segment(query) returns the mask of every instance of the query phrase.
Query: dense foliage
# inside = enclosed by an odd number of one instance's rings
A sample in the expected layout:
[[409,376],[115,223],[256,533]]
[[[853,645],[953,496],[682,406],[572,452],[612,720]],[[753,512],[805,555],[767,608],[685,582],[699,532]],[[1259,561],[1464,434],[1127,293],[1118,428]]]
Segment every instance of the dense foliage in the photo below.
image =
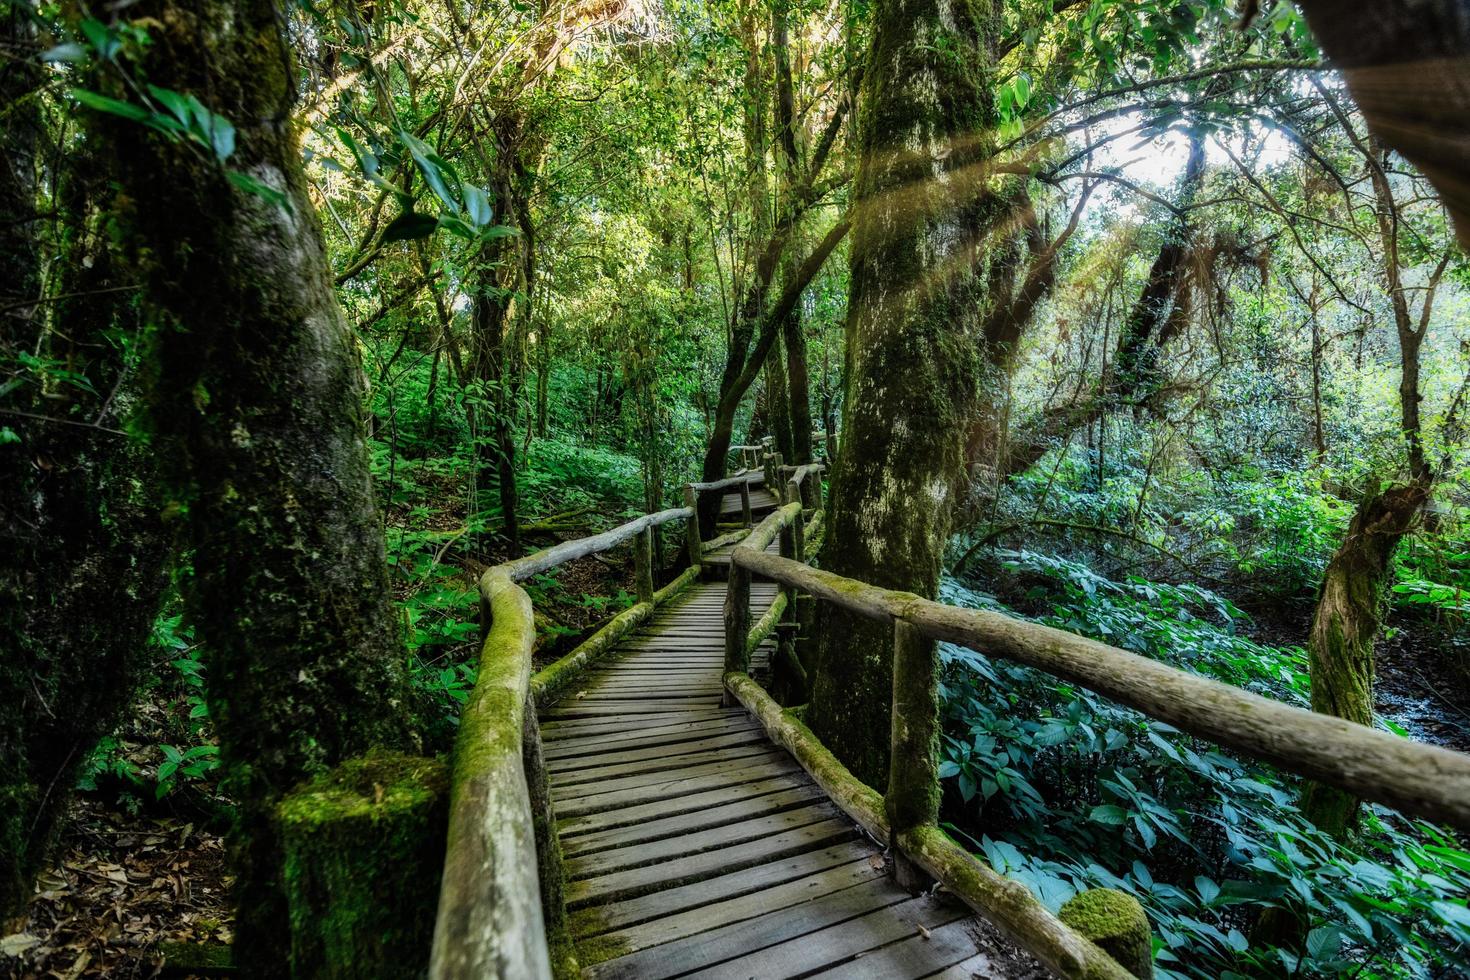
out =
[[[0,517],[5,518],[4,689],[37,718],[87,684],[88,649],[52,651],[56,625],[99,605],[58,567],[94,568],[101,547],[141,558],[119,590],[151,636],[94,625],[125,644],[91,685],[132,695],[131,710],[97,709],[108,730],[45,773],[131,820],[169,814],[225,831],[254,800],[222,722],[240,662],[225,651],[220,582],[251,562],[199,562],[215,540],[199,514],[236,506],[233,483],[204,493],[212,451],[244,463],[269,427],[301,419],[307,396],[284,382],[246,427],[184,431],[232,396],[228,379],[285,351],[288,332],[241,320],[224,350],[188,347],[224,328],[191,305],[226,293],[157,262],[215,260],[228,273],[267,253],[288,271],[324,255],[314,312],[276,299],[282,282],[230,281],[243,306],[307,324],[341,320],[338,369],[356,413],[304,454],[336,478],[341,447],[365,453],[372,484],[352,526],[383,542],[390,621],[379,637],[416,750],[443,751],[476,679],[477,574],[503,560],[682,502],[683,484],[724,475],[734,446],[766,439],[792,463],[817,457],[812,429],[841,442],[858,406],[882,437],[943,434],[958,487],[924,476],[924,499],[887,505],[927,519],[929,499],[957,502],[943,518],[944,601],[1031,618],[1301,707],[1318,707],[1334,656],[1362,674],[1362,647],[1322,649],[1334,622],[1363,631],[1377,725],[1402,737],[1470,748],[1470,524],[1465,413],[1470,392],[1470,268],[1436,187],[1370,128],[1296,5],[1195,0],[1015,0],[977,5],[962,58],[941,42],[913,49],[946,65],[946,126],[986,122],[936,149],[921,187],[937,229],[903,266],[860,269],[859,291],[925,300],[945,285],[948,318],[884,338],[896,315],[884,306],[855,350],[853,254],[874,254],[853,214],[868,196],[922,209],[867,174],[887,126],[869,43],[892,24],[892,5],[864,0],[591,0],[469,5],[408,1],[280,3],[281,83],[291,98],[271,159],[261,154],[260,119],[231,115],[179,52],[197,49],[172,34],[187,3],[82,5],[0,0],[0,179]],[[1161,976],[1450,976],[1470,970],[1470,852],[1453,832],[1370,805],[1341,833],[1312,818],[1298,778],[1240,758],[1040,672],[950,646],[943,649],[945,826],[1055,909],[1082,888],[1130,891],[1150,912]],[[562,653],[634,599],[628,560],[586,559],[532,579],[540,660]],[[155,204],[177,189],[149,167],[170,161],[216,209],[171,218],[239,248],[200,248],[163,233]],[[1401,493],[1382,573],[1349,568],[1356,519]],[[852,372],[883,341],[919,368],[879,378],[890,401],[853,406]],[[46,781],[3,759],[17,804],[59,807]],[[280,771],[292,782],[332,765],[305,729]],[[911,462],[860,458],[842,464],[887,487]],[[678,572],[678,529],[666,527],[656,552],[661,582]],[[1344,578],[1369,596],[1357,609],[1324,600]],[[55,473],[97,490],[82,506],[60,498]],[[947,237],[945,200],[974,197]],[[933,412],[936,377],[964,389]],[[32,724],[16,706],[0,737]],[[215,73],[234,62],[195,53]]]

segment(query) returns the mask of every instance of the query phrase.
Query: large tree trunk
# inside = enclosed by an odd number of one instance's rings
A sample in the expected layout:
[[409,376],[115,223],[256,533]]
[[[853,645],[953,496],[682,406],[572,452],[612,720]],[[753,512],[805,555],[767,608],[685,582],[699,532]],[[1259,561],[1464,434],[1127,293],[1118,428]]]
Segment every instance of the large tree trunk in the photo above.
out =
[[1374,135],[1418,167],[1434,184],[1453,219],[1461,246],[1470,250],[1470,94],[1470,0],[1396,0],[1370,5],[1342,0],[1300,0],[1309,24],[1334,67],[1341,69],[1350,91]]
[[[472,382],[478,386],[481,403],[475,419],[477,434],[476,492],[481,495],[492,485],[498,488],[502,531],[513,553],[519,550],[518,492],[515,477],[516,438],[515,427],[518,353],[512,329],[512,294],[519,288],[528,303],[533,283],[526,281],[533,275],[532,243],[525,234],[521,238],[503,237],[490,241],[481,248],[476,273],[479,278],[473,301],[472,332]],[[530,224],[519,190],[525,121],[518,112],[509,112],[496,125],[497,153],[491,180],[498,221],[505,225]]]
[[[973,416],[982,279],[977,273],[983,239],[998,210],[987,188],[993,116],[994,36],[1000,16],[988,0],[878,0],[861,100],[847,335],[848,375],[843,439],[833,478],[824,566],[832,571],[885,587],[935,595],[954,502],[963,479],[965,426]],[[891,637],[888,627],[842,613],[826,606],[808,718],[812,730],[857,776],[873,786],[885,786],[889,745]]]
[[87,146],[76,148],[55,192],[66,223],[50,329],[34,301],[41,290],[37,244],[35,151],[42,124],[34,93],[40,74],[21,5],[0,16],[0,97],[9,115],[0,154],[0,316],[0,363],[24,351],[58,361],[87,387],[20,368],[14,378],[20,385],[3,396],[0,447],[0,924],[22,913],[75,786],[78,770],[127,705],[163,587],[166,547],[155,503],[146,498],[151,456],[119,429],[133,395],[123,356],[109,339],[116,332],[136,335],[140,325],[117,287],[102,212],[106,167]]
[[237,148],[226,165],[285,195],[288,208],[234,186],[223,167],[191,147],[110,116],[95,122],[112,139],[140,267],[156,332],[156,373],[152,417],[154,450],[167,466],[194,553],[193,617],[208,654],[209,703],[227,769],[226,789],[239,803],[233,850],[237,880],[237,948],[250,951],[242,963],[252,975],[282,975],[288,927],[281,881],[281,848],[272,808],[302,778],[376,746],[413,747],[400,625],[391,597],[364,435],[364,381],[349,331],[336,304],[320,231],[301,171],[299,146],[291,124],[296,78],[279,11],[270,0],[147,0],[128,10],[152,35],[145,66],[151,84],[194,95],[237,128]]

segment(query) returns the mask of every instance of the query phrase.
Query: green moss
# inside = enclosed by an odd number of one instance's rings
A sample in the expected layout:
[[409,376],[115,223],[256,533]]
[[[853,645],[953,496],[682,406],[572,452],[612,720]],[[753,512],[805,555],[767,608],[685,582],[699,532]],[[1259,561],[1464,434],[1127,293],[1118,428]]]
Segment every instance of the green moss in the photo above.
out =
[[578,941],[575,946],[577,959],[582,967],[589,967],[631,952],[630,946],[625,941],[610,934],[605,934]]
[[164,958],[163,969],[166,973],[194,974],[233,971],[233,959],[231,947],[223,944],[200,944],[181,942],[165,942],[158,945],[158,953]]
[[1115,889],[1093,889],[1075,896],[1061,908],[1059,916],[1063,922],[1106,952],[1134,976],[1145,978],[1152,976],[1152,944],[1150,924],[1142,906],[1131,896]]
[[291,930],[291,968],[294,975],[321,977],[386,977],[416,975],[427,966],[447,830],[449,771],[444,761],[376,750],[340,766],[295,790],[276,808],[285,858],[283,875]]

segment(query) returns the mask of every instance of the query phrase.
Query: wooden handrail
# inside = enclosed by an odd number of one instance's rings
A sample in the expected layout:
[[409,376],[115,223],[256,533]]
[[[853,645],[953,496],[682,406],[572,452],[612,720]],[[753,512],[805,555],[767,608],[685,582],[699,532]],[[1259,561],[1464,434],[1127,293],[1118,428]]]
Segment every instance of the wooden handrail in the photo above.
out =
[[737,487],[743,483],[756,482],[764,478],[762,472],[758,470],[751,470],[741,472],[717,481],[685,484],[687,487],[699,492],[706,492]]
[[[1060,977],[1093,980],[1129,980],[1130,974],[1107,953],[1051,913],[1023,885],[1000,876],[950,840],[938,826],[938,782],[933,747],[938,738],[937,666],[931,645],[916,641],[921,632],[898,616],[912,595],[890,603],[883,596],[872,597],[881,617],[893,620],[895,641],[894,702],[892,757],[904,763],[892,765],[887,794],[880,794],[854,777],[789,710],[784,712],[748,674],[751,655],[785,609],[810,582],[799,580],[794,568],[826,576],[825,585],[846,581],[803,565],[803,510],[796,482],[792,482],[792,502],[774,512],[733,551],[725,607],[726,649],[725,704],[745,706],[774,741],[788,749],[835,803],[876,838],[892,847],[894,873],[901,885],[917,884],[907,867],[919,867],[1024,946]],[[753,628],[748,615],[751,571],[767,572],[768,567],[781,574],[767,575],[786,586],[765,616]],[[764,552],[779,533],[785,558]],[[816,512],[811,525],[814,532],[821,526],[821,511]],[[899,687],[899,676],[907,677],[908,687]]]
[[913,595],[872,586],[774,555],[738,548],[732,554],[732,568],[760,574],[873,619],[901,619],[929,638],[951,642],[1051,673],[1186,731],[1295,773],[1340,788],[1360,798],[1389,805],[1408,815],[1443,821],[1462,830],[1470,830],[1470,755],[1412,741],[1344,720],[1291,706],[1065,631],[987,611],[956,608]]
[[572,560],[604,551],[623,543],[643,531],[672,521],[693,517],[692,509],[686,506],[649,514],[597,535],[567,541],[527,556],[506,562],[497,567],[504,570],[515,582],[523,581],[531,576]]
[[501,566],[486,572],[479,585],[489,627],[483,643],[477,681],[463,711],[455,745],[446,855],[431,953],[430,976],[436,980],[470,980],[474,978],[548,978],[552,976],[539,882],[539,870],[529,789],[523,764],[523,726],[530,708],[528,695],[535,630],[530,597]]
[[[737,556],[744,552],[762,553],[784,531],[800,524],[802,520],[802,506],[799,500],[777,508],[757,525],[744,540],[733,549],[725,600],[725,672],[749,673],[751,624],[750,609],[751,576],[746,567],[737,561]],[[803,557],[795,544],[800,538],[788,536],[783,542],[795,558]]]
[[492,978],[550,980],[551,972],[530,780],[543,778],[536,751],[527,758],[526,747],[539,744],[531,672],[535,630],[531,598],[517,583],[559,565],[633,541],[639,603],[616,618],[585,645],[541,673],[555,673],[535,686],[539,693],[555,689],[666,598],[698,576],[700,554],[695,552],[690,569],[662,590],[653,591],[650,538],[654,527],[687,518],[699,549],[696,515],[697,492],[690,490],[690,505],[646,515],[599,534],[564,542],[488,569],[479,580],[484,635],[477,680],[463,711],[455,743],[447,848],[431,953],[430,976],[435,980]]

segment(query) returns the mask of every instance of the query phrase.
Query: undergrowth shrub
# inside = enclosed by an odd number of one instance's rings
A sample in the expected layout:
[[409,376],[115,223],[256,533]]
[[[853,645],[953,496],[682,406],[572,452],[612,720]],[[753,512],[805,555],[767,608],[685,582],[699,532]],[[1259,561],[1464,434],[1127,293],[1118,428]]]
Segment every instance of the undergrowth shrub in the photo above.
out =
[[[1053,912],[1080,890],[1104,886],[1128,891],[1145,906],[1155,927],[1157,972],[1162,977],[1322,976],[1421,977],[1457,975],[1470,968],[1470,856],[1448,831],[1367,805],[1360,835],[1348,846],[1320,834],[1296,809],[1300,781],[1270,767],[1233,756],[1183,732],[1039,671],[945,644],[942,648],[944,733],[941,768],[952,831],[972,841],[996,869],[1024,881]],[[1303,651],[1265,647],[1239,634],[1243,615],[1227,601],[1199,587],[1104,579],[1081,564],[1022,552],[1003,556],[1008,564],[1047,585],[1038,621],[1093,637],[1175,666],[1295,704],[1305,704],[1307,684]],[[1305,946],[1297,950],[1250,944],[1253,920],[1267,907],[1288,907],[1306,921]],[[995,599],[946,579],[942,599],[951,604],[1011,612]]]

